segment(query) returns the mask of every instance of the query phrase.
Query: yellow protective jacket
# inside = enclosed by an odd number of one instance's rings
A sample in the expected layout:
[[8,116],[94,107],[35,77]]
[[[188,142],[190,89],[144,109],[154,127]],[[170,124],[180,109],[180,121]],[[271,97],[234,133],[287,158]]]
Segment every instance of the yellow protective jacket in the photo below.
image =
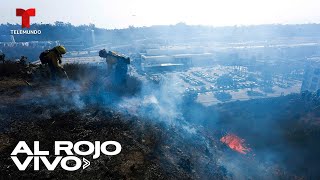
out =
[[107,73],[108,75],[111,74],[113,67],[117,62],[117,57],[113,56],[108,56],[106,57],[107,67]]
[[50,63],[52,63],[54,67],[58,68],[62,68],[62,69],[64,68],[60,65],[59,61],[61,61],[61,55],[59,55],[55,52],[54,51],[50,51],[46,56],[46,57]]

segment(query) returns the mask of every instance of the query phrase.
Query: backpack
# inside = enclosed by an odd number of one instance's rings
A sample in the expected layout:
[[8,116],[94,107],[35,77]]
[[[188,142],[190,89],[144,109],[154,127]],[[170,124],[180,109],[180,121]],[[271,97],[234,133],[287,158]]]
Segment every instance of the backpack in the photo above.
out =
[[48,64],[49,60],[47,57],[48,53],[52,50],[47,50],[43,51],[40,55],[39,58],[42,64]]
[[123,63],[128,64],[130,64],[130,58],[128,57],[122,56],[124,55],[118,54],[119,53],[112,51],[110,51],[106,54],[108,54],[115,57],[119,60],[120,59]]

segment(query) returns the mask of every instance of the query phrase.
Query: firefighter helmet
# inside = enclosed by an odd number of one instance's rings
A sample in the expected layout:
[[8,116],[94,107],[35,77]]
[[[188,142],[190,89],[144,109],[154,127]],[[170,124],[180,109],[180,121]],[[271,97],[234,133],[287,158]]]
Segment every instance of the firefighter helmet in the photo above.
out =
[[66,50],[64,46],[56,46],[55,49],[59,54],[65,54],[66,52]]

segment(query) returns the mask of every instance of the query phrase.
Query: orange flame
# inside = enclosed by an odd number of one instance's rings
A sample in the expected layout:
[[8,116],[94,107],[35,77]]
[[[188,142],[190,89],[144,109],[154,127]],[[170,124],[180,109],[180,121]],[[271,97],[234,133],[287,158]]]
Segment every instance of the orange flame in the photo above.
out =
[[227,135],[221,138],[220,140],[221,142],[226,144],[228,146],[235,151],[236,151],[242,154],[245,154],[250,151],[250,148],[249,148],[244,145],[244,141],[246,140],[240,138],[237,136],[233,134],[227,134]]

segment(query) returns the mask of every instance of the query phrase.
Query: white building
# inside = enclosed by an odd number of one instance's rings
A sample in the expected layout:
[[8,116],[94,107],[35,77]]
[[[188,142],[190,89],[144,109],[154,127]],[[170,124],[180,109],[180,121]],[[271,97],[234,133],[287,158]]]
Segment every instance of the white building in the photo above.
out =
[[145,68],[157,66],[161,66],[164,64],[169,64],[180,65],[188,67],[199,64],[204,63],[205,65],[209,61],[213,62],[214,60],[214,55],[210,53],[203,53],[201,54],[184,54],[166,55],[154,56],[142,55],[141,58],[141,65],[143,69]]

